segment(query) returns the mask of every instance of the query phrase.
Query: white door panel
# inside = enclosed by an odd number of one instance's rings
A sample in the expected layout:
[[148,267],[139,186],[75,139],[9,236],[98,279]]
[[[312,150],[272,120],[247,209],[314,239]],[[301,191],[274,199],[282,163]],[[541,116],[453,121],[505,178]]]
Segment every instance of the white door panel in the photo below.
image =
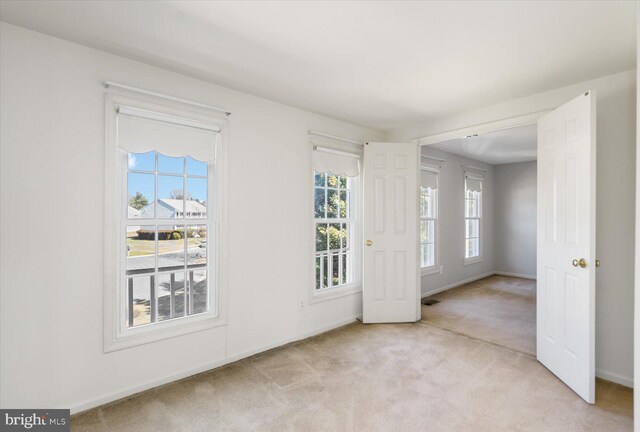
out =
[[417,144],[397,143],[367,143],[364,148],[363,166],[364,192],[364,236],[365,240],[363,274],[363,323],[383,322],[413,322],[420,319],[420,292],[418,272],[418,170],[419,152]]
[[[538,222],[537,273],[538,285],[537,308],[537,359],[589,403],[595,403],[595,147],[595,94],[587,92],[543,117],[538,121]],[[586,267],[579,266],[580,259],[586,260]]]

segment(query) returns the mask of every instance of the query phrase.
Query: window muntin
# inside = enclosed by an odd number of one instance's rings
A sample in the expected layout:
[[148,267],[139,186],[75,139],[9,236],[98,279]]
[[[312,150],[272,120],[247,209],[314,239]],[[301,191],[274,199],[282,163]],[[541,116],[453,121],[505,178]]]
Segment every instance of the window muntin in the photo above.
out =
[[127,153],[127,167],[125,178],[127,194],[124,207],[128,209],[123,219],[122,230],[126,252],[123,278],[124,300],[123,328],[131,328],[202,313],[212,310],[209,280],[208,244],[211,222],[207,215],[207,207],[209,199],[209,164],[189,157],[171,157],[155,151],[144,153]]
[[[468,178],[465,178],[465,259],[469,260],[479,258],[481,254],[480,241],[481,243],[482,197],[482,191],[469,187]],[[481,189],[482,180],[478,179],[473,179],[473,183],[481,186],[476,189]]]
[[315,287],[316,291],[350,285],[355,282],[353,242],[354,244],[354,226],[356,217],[353,203],[355,192],[355,178],[344,176],[337,176],[330,173],[319,173],[314,171],[314,221],[315,243]]
[[438,188],[422,187],[420,187],[420,262],[423,269],[435,268],[436,264],[437,207],[438,197]]

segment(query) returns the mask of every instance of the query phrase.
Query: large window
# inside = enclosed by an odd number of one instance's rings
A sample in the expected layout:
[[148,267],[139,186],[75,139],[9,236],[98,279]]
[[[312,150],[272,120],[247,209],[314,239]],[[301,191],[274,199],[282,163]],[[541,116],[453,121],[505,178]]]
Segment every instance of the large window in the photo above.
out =
[[320,290],[348,285],[354,283],[354,276],[353,265],[354,261],[353,250],[354,210],[352,204],[355,180],[343,175],[338,176],[330,173],[322,173],[314,172],[315,260],[315,289]]
[[313,280],[310,290],[310,302],[320,301],[360,291],[360,259],[361,251],[358,230],[359,208],[357,200],[362,146],[314,136],[311,140],[312,148],[313,184],[313,241],[314,245],[313,264]]
[[421,172],[420,203],[420,261],[423,274],[429,273],[437,271],[437,233],[438,179],[438,172],[423,168]]
[[481,258],[481,242],[482,220],[482,177],[470,174],[465,174],[465,246],[465,263],[478,262]]
[[109,351],[199,330],[223,323],[219,309],[219,270],[218,251],[220,180],[219,171],[220,137],[225,120],[203,113],[118,95],[107,95],[106,110],[114,115],[107,118],[107,140],[112,146],[106,157],[107,168],[105,266],[106,283],[105,320],[105,350]]
[[126,202],[128,217],[121,230],[126,239],[125,292],[126,327],[130,327],[151,324],[205,312],[209,310],[208,247],[210,224],[207,217],[209,170],[208,163],[189,157],[171,157],[155,151],[144,153],[127,153],[126,185],[127,189]]

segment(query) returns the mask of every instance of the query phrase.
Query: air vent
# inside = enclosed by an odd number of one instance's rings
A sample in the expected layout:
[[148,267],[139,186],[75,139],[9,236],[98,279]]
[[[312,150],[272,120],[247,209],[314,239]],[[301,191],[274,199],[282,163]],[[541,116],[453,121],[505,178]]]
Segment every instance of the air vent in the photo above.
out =
[[431,306],[436,304],[440,302],[439,300],[433,299],[426,299],[424,300],[423,300],[422,304],[427,306]]

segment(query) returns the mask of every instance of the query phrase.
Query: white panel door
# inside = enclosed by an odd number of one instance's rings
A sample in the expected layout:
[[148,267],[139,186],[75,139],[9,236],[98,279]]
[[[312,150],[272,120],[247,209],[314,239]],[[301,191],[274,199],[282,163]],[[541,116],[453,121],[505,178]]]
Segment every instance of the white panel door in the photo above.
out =
[[367,143],[364,147],[363,165],[364,201],[363,225],[364,230],[363,285],[363,323],[402,322],[414,322],[420,319],[420,293],[418,255],[419,240],[418,233],[418,183],[419,147],[415,143]]
[[537,359],[589,403],[595,403],[595,173],[596,151],[595,120],[595,93],[587,92],[541,118],[538,123],[538,161],[537,268]]

